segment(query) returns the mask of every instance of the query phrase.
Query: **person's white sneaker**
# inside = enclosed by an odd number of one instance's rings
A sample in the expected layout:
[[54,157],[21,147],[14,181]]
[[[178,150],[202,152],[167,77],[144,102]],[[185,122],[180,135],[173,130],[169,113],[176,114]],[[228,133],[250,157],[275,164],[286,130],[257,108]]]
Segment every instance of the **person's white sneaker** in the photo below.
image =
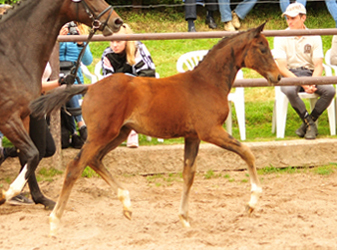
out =
[[132,130],[129,135],[127,139],[127,147],[130,148],[137,148],[139,147],[138,138],[138,134],[133,130]]

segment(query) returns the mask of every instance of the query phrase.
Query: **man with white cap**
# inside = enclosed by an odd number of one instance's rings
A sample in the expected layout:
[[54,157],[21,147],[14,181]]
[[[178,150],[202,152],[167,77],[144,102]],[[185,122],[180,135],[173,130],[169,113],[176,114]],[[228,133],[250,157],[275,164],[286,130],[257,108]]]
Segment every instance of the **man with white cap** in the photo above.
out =
[[[317,76],[321,76],[323,71],[323,54],[322,41],[320,36],[297,36],[293,37],[275,37],[273,55],[277,63],[283,77],[294,77]],[[331,85],[304,85],[300,86],[282,86],[281,90],[287,97],[291,105],[303,121],[303,124],[296,130],[296,134],[307,139],[315,139],[318,133],[315,122],[323,112],[330,104],[335,94],[335,88]],[[281,16],[285,16],[288,26],[287,30],[294,30],[307,29],[304,23],[306,19],[306,8],[300,3],[295,2],[289,5],[286,10]],[[308,93],[317,93],[320,97],[310,115],[309,114],[303,101],[298,95],[299,91],[304,91]]]

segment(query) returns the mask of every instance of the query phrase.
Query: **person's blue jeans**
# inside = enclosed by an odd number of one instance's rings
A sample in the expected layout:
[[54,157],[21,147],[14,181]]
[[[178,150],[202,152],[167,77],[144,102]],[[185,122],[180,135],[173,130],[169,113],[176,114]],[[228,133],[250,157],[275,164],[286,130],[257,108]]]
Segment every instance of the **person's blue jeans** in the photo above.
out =
[[[244,0],[238,4],[234,10],[234,11],[238,16],[242,21],[254,6],[256,4],[257,0]],[[232,20],[232,15],[231,11],[230,0],[218,0],[220,13],[221,15],[221,22],[227,22]]]
[[333,18],[334,19],[336,28],[337,28],[337,5],[336,0],[325,0],[326,5],[329,12]]
[[[283,14],[286,10],[286,9],[290,3],[290,0],[280,0],[279,3],[280,3],[280,7]],[[296,2],[303,4],[305,7],[306,5],[306,0],[296,0]]]

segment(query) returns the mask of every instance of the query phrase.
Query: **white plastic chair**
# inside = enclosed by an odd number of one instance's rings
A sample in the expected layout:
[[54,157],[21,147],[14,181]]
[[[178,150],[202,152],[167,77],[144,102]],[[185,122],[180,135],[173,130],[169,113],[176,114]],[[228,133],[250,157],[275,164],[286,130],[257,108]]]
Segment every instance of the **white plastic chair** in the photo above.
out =
[[97,77],[95,75],[91,74],[91,73],[85,65],[81,62],[80,68],[81,68],[83,75],[89,79],[91,83],[93,83],[97,82]]
[[[275,86],[275,99],[273,112],[272,123],[272,133],[275,133],[276,129],[276,138],[284,138],[285,134],[286,121],[289,101],[285,94],[281,90],[281,86]],[[333,99],[330,105],[327,109],[329,121],[330,131],[330,135],[336,135],[335,104],[335,99]],[[309,99],[310,105],[310,111],[312,111],[320,95],[314,94],[309,94],[304,92],[300,92],[299,97],[303,99]],[[323,65],[324,69],[327,75],[331,72],[331,68],[324,64]],[[317,125],[317,120],[316,123]]]
[[[235,88],[235,92],[229,93],[228,97],[228,101],[234,103],[235,108],[237,116],[241,140],[246,140],[245,117],[244,93],[244,87]],[[181,55],[177,62],[177,68],[178,72],[182,73],[188,70],[193,70],[194,67],[198,65],[198,64],[208,52],[208,50],[199,50],[195,51],[184,53],[186,54]],[[232,135],[232,114],[231,105],[229,102],[229,113],[226,122],[226,128],[228,133]],[[242,70],[239,70],[236,76],[236,79],[243,79],[243,74]]]
[[101,80],[103,77],[101,70],[102,72],[102,65],[101,61],[98,61],[95,66],[94,72],[98,79],[99,80]]

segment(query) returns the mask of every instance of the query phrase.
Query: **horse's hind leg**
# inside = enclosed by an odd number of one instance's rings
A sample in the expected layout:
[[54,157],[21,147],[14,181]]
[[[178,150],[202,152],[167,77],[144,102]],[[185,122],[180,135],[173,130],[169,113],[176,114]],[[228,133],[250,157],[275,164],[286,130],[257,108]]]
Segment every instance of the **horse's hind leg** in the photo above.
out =
[[26,183],[28,178],[32,175],[35,175],[35,170],[38,164],[39,160],[39,154],[35,146],[31,140],[23,123],[21,119],[13,116],[8,120],[7,125],[1,128],[2,131],[6,136],[20,151],[20,155],[25,155],[27,159],[27,163],[23,167],[18,176],[11,184],[7,191],[3,191],[0,200],[0,204],[2,204],[20,193]]
[[[48,157],[52,156],[55,152],[56,148],[52,136],[49,131],[47,123],[45,118],[37,118],[30,116],[30,122],[29,126],[30,130],[29,133],[32,140],[34,144],[37,148],[39,152],[39,163],[42,158]],[[28,182],[29,188],[33,199],[36,204],[43,204],[47,210],[53,209],[56,203],[44,196],[39,187],[36,178],[34,174],[29,177]]]
[[124,141],[128,136],[131,130],[126,127],[122,127],[119,135],[111,142],[107,144],[105,148],[101,149],[99,153],[95,155],[95,159],[93,161],[89,162],[89,166],[99,174],[107,183],[110,186],[115,190],[118,198],[123,204],[123,213],[125,217],[131,220],[132,213],[131,204],[129,193],[129,191],[122,187],[122,186],[110,173],[107,168],[103,165],[102,160],[105,155],[109,152],[114,149]]
[[62,216],[65,207],[70,195],[71,190],[75,183],[75,182],[79,177],[83,171],[85,167],[85,163],[86,162],[82,161],[81,162],[82,154],[86,152],[85,147],[84,145],[83,147],[79,153],[74,159],[69,162],[66,168],[65,177],[61,193],[55,207],[49,217],[50,225],[50,235],[55,235],[56,232],[59,226],[60,220]]
[[[130,129],[124,128],[120,133],[111,143],[103,142],[105,138],[98,138],[99,136],[95,134],[95,139],[91,140],[90,135],[91,137],[90,131],[86,142],[83,146],[79,154],[67,165],[64,182],[60,196],[49,218],[50,224],[50,236],[56,235],[57,230],[65,207],[70,195],[72,189],[76,181],[80,176],[86,166],[89,165],[99,174],[111,185],[115,184],[119,188],[118,191],[121,190],[125,198],[123,202],[125,207],[129,207],[128,212],[130,218],[131,214],[131,205],[130,200],[128,197],[128,191],[123,189],[112,177],[104,167],[102,167],[101,162],[102,158],[112,149],[116,147],[127,138]],[[130,203],[129,205],[125,205],[125,203]],[[124,214],[128,217],[125,211]]]
[[181,221],[184,227],[190,227],[190,225],[188,221],[188,204],[189,194],[191,187],[193,183],[196,170],[196,164],[195,160],[198,153],[200,141],[198,138],[185,138],[184,159],[184,164],[183,175],[184,183],[183,190],[180,207],[179,214],[180,221]]
[[245,161],[248,166],[248,170],[251,183],[251,196],[250,200],[247,205],[247,210],[249,213],[253,212],[260,197],[262,193],[262,189],[258,177],[255,164],[255,158],[249,147],[243,144],[242,144],[230,135],[220,126],[212,130],[211,134],[204,138],[204,141],[210,142],[223,148],[236,153]]
[[125,189],[116,181],[100,160],[94,164],[90,164],[90,167],[96,171],[114,190],[117,190],[117,195],[118,199],[122,202],[123,206],[123,213],[126,218],[130,220],[131,220],[132,213],[131,202],[130,198],[129,191]]

